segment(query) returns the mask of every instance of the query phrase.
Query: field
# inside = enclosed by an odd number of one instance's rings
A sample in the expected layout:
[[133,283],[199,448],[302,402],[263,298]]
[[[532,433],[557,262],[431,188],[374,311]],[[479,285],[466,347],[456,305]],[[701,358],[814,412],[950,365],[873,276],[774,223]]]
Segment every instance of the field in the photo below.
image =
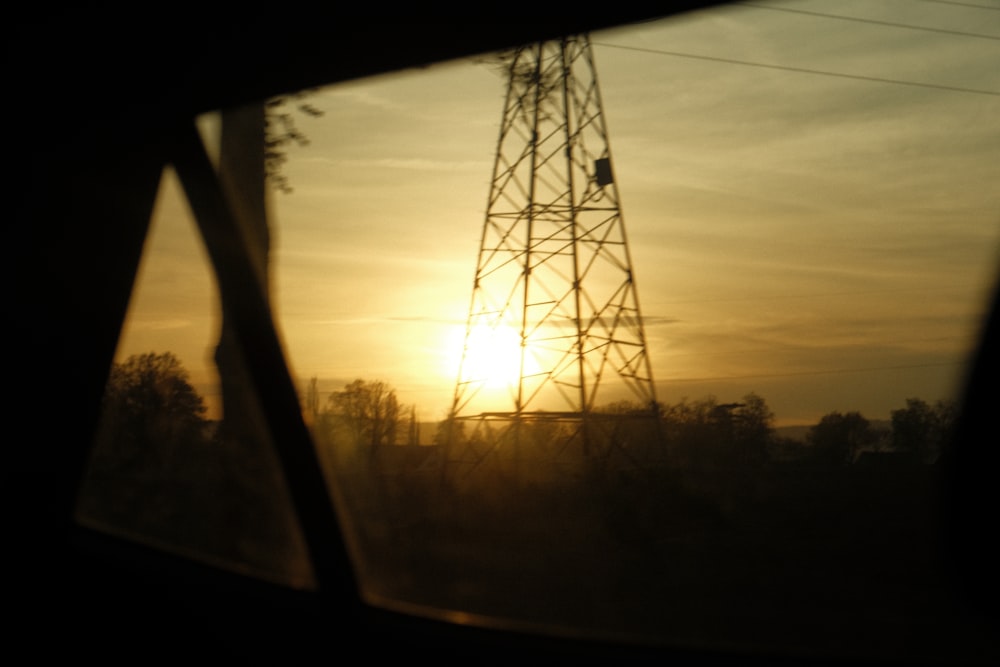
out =
[[944,540],[943,485],[935,466],[829,467],[790,464],[744,469],[632,469],[582,468],[541,481],[545,461],[521,461],[519,470],[530,468],[534,474],[513,475],[509,465],[484,463],[458,481],[407,448],[390,448],[384,455],[342,466],[340,480],[357,531],[368,595],[373,601],[439,615],[446,609],[481,615],[495,623],[540,628],[550,632],[689,646],[845,657],[983,661],[1000,656],[996,637],[962,610]]

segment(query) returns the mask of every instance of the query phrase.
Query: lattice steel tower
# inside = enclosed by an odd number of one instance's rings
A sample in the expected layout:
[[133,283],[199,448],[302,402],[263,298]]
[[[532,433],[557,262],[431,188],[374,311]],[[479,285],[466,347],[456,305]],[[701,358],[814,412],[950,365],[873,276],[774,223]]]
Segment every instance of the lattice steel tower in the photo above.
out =
[[[542,417],[584,420],[606,403],[627,400],[653,410],[657,403],[633,268],[611,162],[608,138],[589,37],[583,35],[521,47],[502,56],[508,85],[471,300],[463,354],[451,412],[455,418],[529,419]],[[494,363],[481,363],[484,345],[498,358],[508,358],[502,348],[510,338],[520,350],[509,358],[509,374],[499,383]]]

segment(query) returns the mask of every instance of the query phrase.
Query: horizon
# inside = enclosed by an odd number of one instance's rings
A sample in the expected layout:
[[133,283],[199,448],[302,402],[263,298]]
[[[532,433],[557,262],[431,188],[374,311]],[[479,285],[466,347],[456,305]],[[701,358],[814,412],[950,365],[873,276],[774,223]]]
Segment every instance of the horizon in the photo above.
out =
[[[913,395],[900,398],[895,406],[891,407],[886,413],[877,415],[865,413],[859,410],[832,408],[821,412],[813,421],[789,421],[776,412],[773,426],[776,430],[785,429],[806,429],[816,425],[822,417],[835,412],[844,413],[857,411],[872,424],[891,424],[891,411],[905,409],[907,399],[920,399],[933,406],[938,400],[956,400],[948,397],[934,398]],[[208,407],[207,419],[215,421],[221,419],[221,399],[220,386],[216,383],[201,383],[191,383]],[[316,378],[322,413],[326,398],[335,392],[341,391],[351,382],[358,379],[373,381],[378,380],[386,381],[395,392],[392,383],[384,378],[355,378],[351,380],[332,378]],[[400,406],[408,411],[411,407],[415,408],[419,425],[435,425],[447,418],[446,406],[437,411],[416,403],[400,400]],[[746,394],[739,396],[718,396],[711,394],[697,396],[685,396],[677,401],[667,402],[660,400],[661,405],[673,405],[682,401],[693,402],[714,399],[720,404],[738,401]],[[293,378],[295,386],[299,389],[300,396],[304,397],[312,378]],[[766,395],[751,391],[761,397],[773,409]]]

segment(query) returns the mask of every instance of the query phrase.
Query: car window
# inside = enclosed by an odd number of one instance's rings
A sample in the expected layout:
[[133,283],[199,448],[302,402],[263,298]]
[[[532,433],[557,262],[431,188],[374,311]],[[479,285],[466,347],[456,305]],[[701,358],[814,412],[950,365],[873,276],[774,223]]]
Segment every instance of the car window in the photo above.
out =
[[116,358],[105,391],[100,422],[76,512],[82,524],[206,562],[298,588],[309,588],[314,584],[312,570],[273,445],[253,395],[239,390],[249,384],[245,363],[224,338],[218,296],[210,264],[173,170],[165,172]]
[[[457,612],[485,623],[704,648],[741,648],[850,657],[997,655],[996,634],[966,618],[943,556],[943,483],[960,390],[996,275],[1000,230],[1000,77],[1000,12],[986,4],[803,2],[742,4],[570,38],[544,58],[572,53],[575,108],[560,98],[562,62],[543,77],[529,47],[291,94],[259,105],[268,180],[265,272],[275,317],[324,473],[348,522],[364,596],[370,603],[446,618]],[[239,381],[241,360],[217,362],[226,350],[212,273],[171,175],[167,173],[106,397],[105,417],[79,510],[84,521],[297,586],[312,585],[309,561],[266,430]],[[544,140],[567,124],[580,134],[598,127],[576,167],[547,172],[566,145]],[[578,234],[550,212],[570,188],[598,218]],[[550,402],[530,404],[532,381],[557,376],[551,350],[567,350],[578,377],[558,376]],[[513,312],[507,327],[483,332],[473,316]],[[580,362],[585,332],[587,350],[617,346],[634,351]],[[469,370],[484,384],[474,404],[464,402]],[[576,264],[557,265],[576,241],[589,249]],[[532,308],[546,313],[520,328]],[[578,299],[591,309],[564,311]]]

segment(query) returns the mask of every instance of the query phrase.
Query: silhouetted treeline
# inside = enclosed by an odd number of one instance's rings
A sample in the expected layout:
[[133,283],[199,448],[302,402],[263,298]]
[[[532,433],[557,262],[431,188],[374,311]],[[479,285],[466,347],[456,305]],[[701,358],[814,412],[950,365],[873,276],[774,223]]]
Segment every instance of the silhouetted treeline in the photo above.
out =
[[[804,441],[783,437],[775,427],[775,414],[764,397],[752,392],[733,402],[722,402],[713,396],[648,407],[624,400],[603,406],[590,417],[588,436],[594,455],[612,457],[616,451],[672,468],[701,470],[750,469],[787,462],[838,467],[878,458],[918,464],[933,464],[948,448],[957,413],[955,402],[941,401],[931,404],[917,398],[906,399],[904,407],[891,411],[891,422],[872,422],[859,412],[829,412],[809,428]],[[579,437],[580,425],[549,419],[543,414],[524,417],[516,436],[522,448],[545,450]],[[446,419],[439,423],[435,441],[436,445],[481,450],[496,444],[498,426],[484,427],[475,419]],[[514,437],[504,431],[507,441]]]

